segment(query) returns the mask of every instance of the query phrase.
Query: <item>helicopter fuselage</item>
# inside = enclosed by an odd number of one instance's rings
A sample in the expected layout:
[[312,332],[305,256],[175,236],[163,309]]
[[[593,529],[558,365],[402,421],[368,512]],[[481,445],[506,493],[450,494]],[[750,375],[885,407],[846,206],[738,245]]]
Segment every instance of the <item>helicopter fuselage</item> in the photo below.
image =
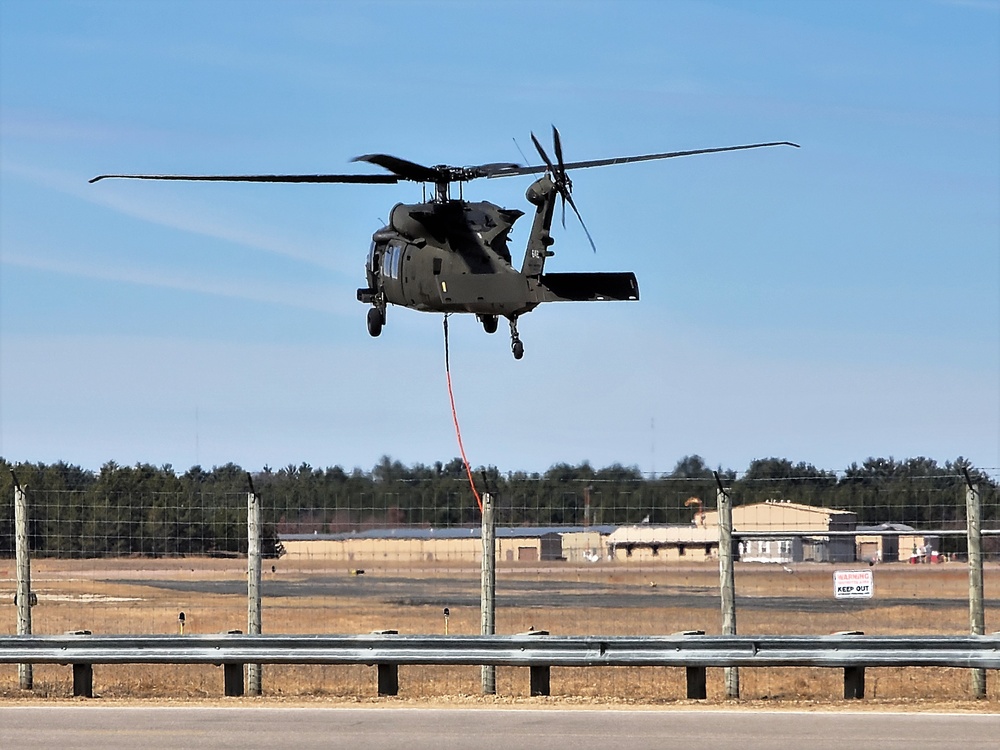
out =
[[374,234],[366,266],[368,288],[359,290],[359,299],[377,304],[380,294],[385,303],[431,312],[460,312],[500,316],[520,315],[536,307],[542,300],[527,278],[512,266],[506,237],[521,211],[504,209],[491,203],[470,203],[456,200],[443,203],[399,204],[391,211],[389,224]]
[[546,258],[553,256],[550,229],[558,191],[547,175],[534,182],[525,195],[536,209],[521,269],[514,268],[508,244],[510,231],[523,212],[486,202],[473,203],[460,200],[439,200],[416,204],[397,204],[390,213],[389,223],[374,234],[366,265],[367,287],[358,290],[358,300],[374,306],[369,315],[369,332],[378,336],[385,321],[385,307],[391,304],[429,312],[476,314],[490,333],[495,330],[498,316],[508,318],[516,341],[516,319],[546,301],[638,300],[638,285],[633,273],[543,273]]

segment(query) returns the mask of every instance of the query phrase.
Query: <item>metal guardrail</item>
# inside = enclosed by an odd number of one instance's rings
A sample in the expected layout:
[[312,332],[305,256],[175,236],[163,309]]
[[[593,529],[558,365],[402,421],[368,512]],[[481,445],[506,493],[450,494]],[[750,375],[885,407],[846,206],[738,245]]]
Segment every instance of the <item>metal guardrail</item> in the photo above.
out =
[[381,633],[366,635],[122,635],[0,636],[0,663],[73,664],[74,696],[93,697],[93,664],[214,664],[224,666],[225,696],[239,696],[244,694],[244,665],[251,664],[377,665],[379,695],[396,695],[399,689],[398,670],[399,665],[484,665],[530,667],[531,696],[550,695],[550,667],[685,666],[688,699],[706,698],[706,667],[811,667],[844,668],[844,698],[863,698],[866,667],[955,667],[977,669],[1000,669],[1000,633],[987,636],[865,636],[857,633],[820,636],[724,636],[683,634],[643,637],[553,636],[542,631],[510,636],[415,636]]
[[211,664],[240,663],[287,664],[341,664],[466,665],[588,667],[600,666],[740,666],[773,667],[926,666],[1000,669],[1000,633],[986,636],[877,636],[851,635],[799,636],[735,636],[689,635],[637,637],[558,636],[529,634],[508,636],[366,635],[83,635],[72,634],[57,636],[0,636],[0,663],[85,663],[112,664],[138,663]]

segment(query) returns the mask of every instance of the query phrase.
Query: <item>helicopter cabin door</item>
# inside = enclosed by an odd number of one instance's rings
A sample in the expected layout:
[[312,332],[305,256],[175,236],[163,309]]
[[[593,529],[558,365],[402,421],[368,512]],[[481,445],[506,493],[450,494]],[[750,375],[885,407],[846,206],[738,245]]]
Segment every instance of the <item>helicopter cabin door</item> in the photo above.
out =
[[434,262],[427,248],[422,248],[414,244],[395,240],[390,242],[384,253],[382,265],[383,287],[387,298],[390,302],[422,310],[436,309],[437,297],[437,277],[440,272],[441,261]]

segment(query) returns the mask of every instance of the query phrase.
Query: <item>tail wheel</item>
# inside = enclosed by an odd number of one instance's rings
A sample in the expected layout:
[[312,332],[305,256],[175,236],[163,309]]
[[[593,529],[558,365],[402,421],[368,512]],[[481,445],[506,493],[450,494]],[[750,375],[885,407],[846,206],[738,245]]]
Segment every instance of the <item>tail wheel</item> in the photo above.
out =
[[479,315],[479,319],[486,333],[491,334],[495,333],[498,328],[498,316],[494,315]]
[[369,334],[373,337],[378,337],[382,330],[385,321],[382,313],[376,306],[369,309],[367,316],[367,326]]

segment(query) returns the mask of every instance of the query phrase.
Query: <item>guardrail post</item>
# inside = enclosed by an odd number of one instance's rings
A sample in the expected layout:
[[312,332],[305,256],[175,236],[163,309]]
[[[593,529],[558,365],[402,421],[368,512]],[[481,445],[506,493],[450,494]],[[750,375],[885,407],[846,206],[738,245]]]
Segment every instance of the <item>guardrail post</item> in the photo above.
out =
[[[241,697],[245,695],[244,680],[244,673],[245,663],[223,663],[224,677],[224,693],[225,697]],[[242,634],[242,630],[229,630],[228,634],[233,635]]]
[[[529,665],[529,695],[533,697],[547,697],[551,695],[550,682],[550,677],[551,669],[550,665]],[[527,636],[545,636],[549,635],[549,631],[545,630],[531,630],[518,635]]]
[[[495,635],[495,530],[493,498],[489,492],[484,492],[482,496],[483,509],[482,522],[481,625],[481,635]],[[496,695],[496,665],[483,665],[481,673],[482,691],[483,695]]]
[[[399,692],[398,664],[392,663],[379,663],[376,665],[377,671],[377,694],[380,696],[397,696]],[[382,630],[378,631],[372,631],[372,635],[394,635],[398,634],[398,630]]]
[[[703,666],[686,666],[686,699],[702,700],[707,699],[707,669]],[[676,636],[695,636],[704,635],[706,631],[700,630],[690,630],[673,633]]]
[[[16,589],[17,635],[32,635],[31,619],[32,596],[30,582],[30,556],[28,544],[28,513],[26,489],[21,487],[12,469],[11,473],[14,485],[15,545],[16,569]],[[19,685],[22,690],[33,690],[33,669],[31,664],[18,664]]]
[[[72,663],[73,675],[73,697],[93,698],[93,667],[92,663]],[[73,635],[86,636],[91,635],[91,631],[87,630],[82,630],[78,631],[67,631],[66,635]]]
[[844,668],[844,698],[847,700],[864,698],[865,690],[865,666],[849,666]]
[[[969,583],[970,630],[973,635],[983,635],[985,631],[984,603],[983,560],[981,542],[981,530],[982,520],[980,492],[977,484],[973,484],[967,470],[965,474],[967,485],[966,491]],[[973,697],[977,699],[986,699],[986,671],[982,669],[973,669],[971,682]]]
[[530,680],[529,692],[530,696],[534,697],[541,696],[547,697],[551,695],[550,682],[550,666],[547,665],[543,666],[529,666],[530,673],[529,682]]
[[89,663],[75,663],[72,665],[73,671],[73,697],[93,698],[93,665]]
[[377,688],[379,696],[397,696],[399,692],[398,665],[379,663],[377,666]]
[[[844,699],[847,700],[864,698],[865,688],[865,665],[857,665],[855,666],[849,666],[844,668]],[[838,636],[863,636],[865,631],[853,630],[846,631],[838,631],[832,634]]]
[[[248,509],[247,521],[248,527],[248,617],[247,634],[252,635],[261,635],[261,625],[261,509],[259,499],[254,490],[251,476],[247,474],[250,490],[247,497]],[[262,664],[248,664],[247,669],[247,680],[249,684],[249,695],[260,696],[262,692]]]
[[241,697],[245,695],[244,682],[244,664],[240,663],[226,663],[223,665],[224,671],[224,695],[227,697]]
[[704,700],[707,698],[707,671],[705,667],[689,666],[686,669],[686,683],[687,691],[686,695],[687,699]]
[[[717,485],[717,504],[719,520],[719,552],[722,619],[722,635],[736,635],[735,581],[734,576],[734,560],[732,536],[733,529],[732,520],[732,505],[730,496],[723,487],[719,475],[715,473]],[[724,667],[724,678],[727,698],[739,698],[739,673],[737,667]]]

